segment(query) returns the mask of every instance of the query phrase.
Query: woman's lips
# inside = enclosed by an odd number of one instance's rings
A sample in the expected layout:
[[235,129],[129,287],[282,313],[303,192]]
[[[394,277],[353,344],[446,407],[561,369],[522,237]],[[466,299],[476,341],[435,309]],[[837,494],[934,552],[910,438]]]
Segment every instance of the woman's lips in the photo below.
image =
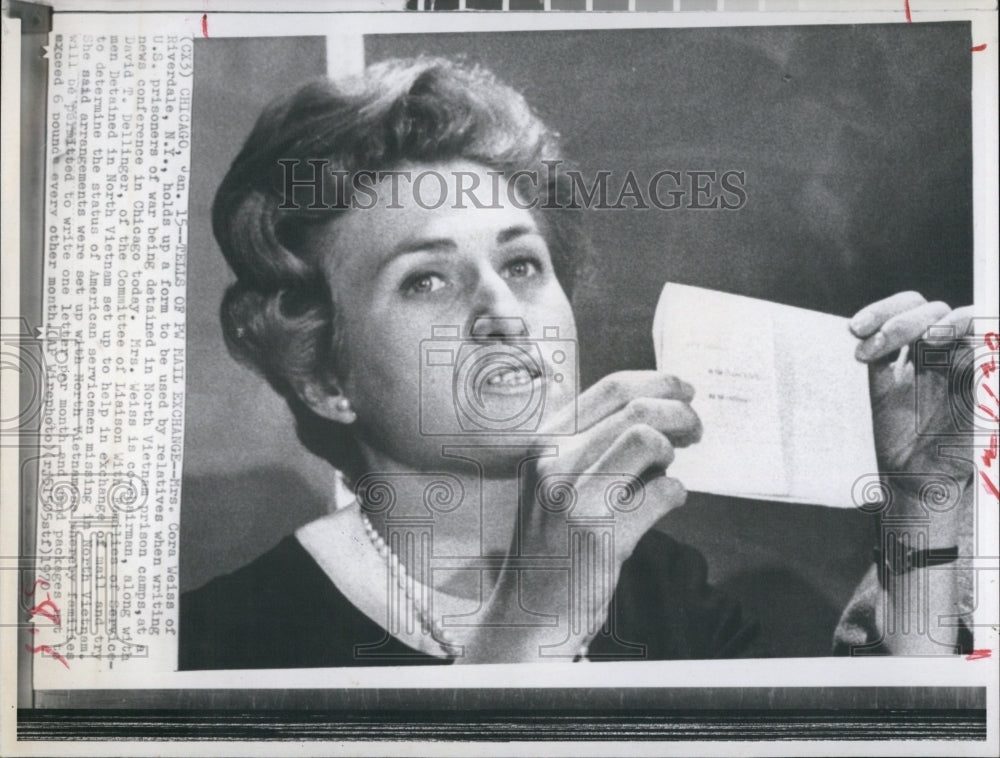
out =
[[489,371],[479,384],[478,389],[482,394],[503,395],[521,394],[525,392],[537,391],[541,386],[543,379],[542,373],[535,367],[519,366],[521,367],[503,366]]
[[487,386],[515,386],[529,383],[538,376],[537,372],[533,372],[524,368],[516,369],[504,368],[491,373],[486,380]]

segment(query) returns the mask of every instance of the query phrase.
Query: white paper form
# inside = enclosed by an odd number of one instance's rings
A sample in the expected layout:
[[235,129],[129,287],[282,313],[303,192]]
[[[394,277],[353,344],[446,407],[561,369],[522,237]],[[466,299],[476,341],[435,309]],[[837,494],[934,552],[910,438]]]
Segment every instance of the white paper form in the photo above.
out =
[[857,478],[877,471],[866,367],[854,359],[855,342],[845,318],[701,288],[668,283],[662,293],[654,316],[653,337],[658,369],[678,376],[695,386],[696,394],[692,406],[703,422],[703,440],[690,448],[679,450],[669,472],[690,490],[750,498],[789,501],[840,507],[855,507],[850,492]]

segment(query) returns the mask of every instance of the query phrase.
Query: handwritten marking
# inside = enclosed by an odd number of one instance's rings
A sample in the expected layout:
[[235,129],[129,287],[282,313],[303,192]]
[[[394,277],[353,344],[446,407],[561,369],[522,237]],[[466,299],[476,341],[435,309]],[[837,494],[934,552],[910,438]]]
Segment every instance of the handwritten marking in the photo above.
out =
[[983,43],[978,45],[973,46],[969,49],[973,52],[979,52],[984,51],[987,47],[987,43]]
[[47,653],[64,665],[68,670],[70,667],[66,659],[49,645],[42,645],[33,647],[30,645],[26,644],[25,647],[28,652],[33,654],[41,652],[43,653]]
[[57,626],[61,626],[61,615],[58,607],[51,599],[49,593],[46,593],[46,599],[29,610],[28,613],[29,619],[36,615],[41,615],[53,622]]
[[[995,421],[1000,421],[1000,417],[987,405],[985,403],[981,403],[978,407]],[[997,406],[1000,407],[1000,400],[992,390],[988,386],[984,385],[983,388],[991,397]]]
[[207,14],[203,14],[201,21],[202,34],[205,38],[209,37],[208,27],[208,23]]
[[994,459],[996,459],[1000,450],[1000,442],[997,435],[991,435],[990,441],[981,459],[984,466],[989,467],[991,466]]
[[[1000,442],[997,435],[993,434],[981,457],[982,468],[979,472],[983,485],[987,492],[1000,501],[1000,490],[987,470],[992,470],[1000,452]],[[1000,350],[1000,335],[996,332],[987,332],[984,336],[983,341],[986,347],[992,351]],[[995,356],[991,356],[989,361],[979,364],[987,382],[997,369]],[[981,387],[992,400],[995,406],[1000,410],[1000,399],[990,386],[982,383]],[[977,407],[995,421],[1000,419],[991,407],[985,403],[979,403]]]
[[987,379],[997,370],[997,365],[995,357],[991,357],[990,362],[986,363],[980,364],[980,367],[983,372],[986,379]]
[[[50,594],[46,591],[46,599],[36,605],[27,612],[30,621],[34,616],[40,615],[51,621],[57,626],[61,626],[61,616],[59,608],[51,598]],[[49,654],[69,670],[70,667],[65,657],[48,645],[33,646],[27,643],[24,648],[30,653],[35,654],[40,652]],[[27,589],[22,588],[26,596],[33,596],[39,584],[47,591],[50,586],[49,581],[42,579],[36,579],[34,585]],[[41,631],[33,625],[28,631],[32,634],[37,634]]]
[[50,584],[46,580],[40,579],[36,579],[33,586],[27,589],[23,589],[24,595],[29,597],[33,596],[38,586],[41,585],[42,589],[46,590],[50,589]]
[[991,649],[974,649],[970,654],[966,656],[966,660],[969,661],[980,659],[987,659],[991,657]]
[[912,19],[910,7],[909,0],[904,0],[904,6],[905,18],[907,23],[912,23]]
[[992,482],[984,471],[980,471],[980,475],[988,492],[1000,500],[1000,491]]

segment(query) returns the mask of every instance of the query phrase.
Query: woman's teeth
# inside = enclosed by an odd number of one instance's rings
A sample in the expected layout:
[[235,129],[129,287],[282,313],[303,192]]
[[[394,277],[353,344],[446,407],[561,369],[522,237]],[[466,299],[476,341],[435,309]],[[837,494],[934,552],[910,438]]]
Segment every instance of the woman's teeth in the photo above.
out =
[[533,379],[532,374],[526,370],[521,369],[515,370],[501,370],[491,374],[486,383],[491,386],[516,386],[530,383]]

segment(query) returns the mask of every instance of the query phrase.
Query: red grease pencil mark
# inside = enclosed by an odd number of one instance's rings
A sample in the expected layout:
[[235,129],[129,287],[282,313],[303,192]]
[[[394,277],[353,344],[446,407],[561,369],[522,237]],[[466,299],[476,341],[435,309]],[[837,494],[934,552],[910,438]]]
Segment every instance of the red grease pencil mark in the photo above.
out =
[[28,611],[29,619],[37,615],[41,615],[51,621],[57,626],[61,626],[61,615],[58,607],[51,599],[47,592],[45,600],[38,604]]
[[966,660],[969,661],[980,659],[987,659],[991,657],[991,649],[974,649],[970,654],[966,656]]
[[996,498],[1000,500],[1000,491],[992,482],[984,471],[979,471],[980,475],[983,481],[984,485],[988,492]]
[[64,665],[68,670],[70,667],[67,661],[63,656],[48,645],[42,645],[34,647],[26,644],[25,649],[30,653],[36,653],[40,652],[47,653]]
[[912,23],[912,19],[910,7],[909,0],[904,0],[904,6],[905,18],[907,23]]
[[987,43],[983,43],[978,45],[973,46],[969,49],[973,52],[979,52],[984,51],[987,47]]
[[992,466],[993,461],[997,458],[1000,453],[1000,439],[998,439],[998,435],[991,435],[989,444],[981,458],[983,466],[988,468]]
[[33,586],[27,589],[24,589],[23,592],[25,596],[33,596],[38,586],[41,585],[43,590],[47,590],[50,588],[50,584],[46,581],[42,579],[36,579]]
[[207,14],[203,14],[201,21],[202,34],[205,38],[209,37],[208,27],[208,23]]
[[[982,386],[982,387],[993,400],[995,405],[1000,409],[1000,399],[987,384]],[[979,404],[979,408],[989,415],[994,421],[1000,421],[1000,418],[992,411],[990,407],[984,404]]]

